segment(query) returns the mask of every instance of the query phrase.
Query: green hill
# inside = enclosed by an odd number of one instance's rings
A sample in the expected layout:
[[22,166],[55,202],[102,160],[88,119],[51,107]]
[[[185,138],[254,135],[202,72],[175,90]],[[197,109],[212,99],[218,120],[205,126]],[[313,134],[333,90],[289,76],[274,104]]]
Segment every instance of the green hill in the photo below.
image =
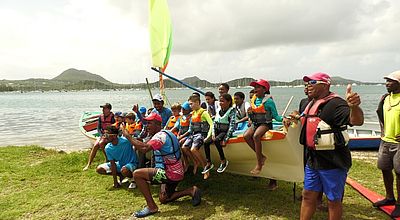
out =
[[100,76],[96,74],[93,74],[84,70],[78,70],[73,68],[69,68],[71,69],[66,70],[56,77],[51,80],[56,81],[72,82],[74,83],[84,81],[92,81],[99,82],[105,84],[111,84],[113,83]]

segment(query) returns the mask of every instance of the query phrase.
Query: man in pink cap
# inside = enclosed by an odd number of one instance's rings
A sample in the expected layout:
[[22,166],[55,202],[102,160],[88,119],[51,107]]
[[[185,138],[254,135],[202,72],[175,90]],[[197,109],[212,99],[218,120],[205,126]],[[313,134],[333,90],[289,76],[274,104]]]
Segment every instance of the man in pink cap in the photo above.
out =
[[[357,93],[352,93],[350,84],[347,88],[346,95],[346,100],[340,98],[337,94],[330,92],[331,77],[328,74],[319,72],[309,75],[303,77],[304,82],[307,83],[307,89],[308,95],[311,100],[304,110],[301,119],[303,125],[300,137],[300,143],[304,145],[306,149],[306,161],[304,186],[300,217],[303,220],[312,218],[316,208],[318,197],[322,191],[327,196],[328,200],[329,219],[341,219],[342,213],[342,202],[346,177],[348,171],[352,164],[350,152],[347,146],[348,136],[345,132],[347,125],[362,125],[364,119],[362,110],[359,106],[361,102]],[[331,142],[325,140],[335,140]]]
[[[400,155],[399,151],[400,143],[400,71],[396,71],[383,78],[386,79],[386,88],[388,93],[384,95],[379,103],[377,111],[378,116],[381,127],[381,132],[383,135],[379,149],[378,158],[378,167],[382,172],[386,193],[386,198],[373,204],[376,207],[387,205],[395,205],[395,209],[391,214],[392,218],[400,217]],[[392,172],[393,168],[396,174],[397,202],[396,202],[393,189],[393,184],[394,178]]]
[[184,172],[181,160],[181,154],[178,140],[174,134],[167,130],[162,130],[162,120],[161,116],[153,112],[144,119],[147,123],[147,132],[153,137],[146,143],[144,143],[135,139],[125,130],[123,130],[124,136],[140,151],[144,153],[152,150],[154,156],[155,168],[143,168],[135,170],[134,174],[134,178],[139,189],[145,198],[147,205],[145,208],[134,213],[134,217],[139,218],[148,216],[158,212],[158,208],[152,197],[148,181],[154,184],[161,184],[161,188],[159,196],[159,201],[163,204],[173,201],[184,196],[192,196],[192,205],[195,206],[199,205],[201,201],[201,190],[195,186],[189,188],[182,191],[176,191],[179,182],[183,180],[184,176]]

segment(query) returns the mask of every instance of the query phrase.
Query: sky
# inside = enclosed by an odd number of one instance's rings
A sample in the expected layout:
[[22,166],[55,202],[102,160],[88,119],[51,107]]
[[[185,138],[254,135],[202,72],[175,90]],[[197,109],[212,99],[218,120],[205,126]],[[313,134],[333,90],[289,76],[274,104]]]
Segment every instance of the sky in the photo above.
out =
[[[193,0],[189,1],[168,0],[173,27],[173,46],[167,72],[180,79],[193,76],[213,82],[223,82],[243,77],[261,78],[269,80],[291,81],[314,72],[325,72],[331,75],[368,82],[384,82],[382,77],[400,68],[400,18],[400,1],[368,0],[308,0],[299,1],[293,0],[274,1],[270,0]],[[0,79],[54,78],[65,70],[71,68],[85,70],[102,76],[108,80],[119,83],[135,83],[144,82],[146,77],[151,81],[157,80],[157,74],[150,69],[151,63],[148,27],[148,0],[37,0],[33,1],[13,0],[0,0]]]

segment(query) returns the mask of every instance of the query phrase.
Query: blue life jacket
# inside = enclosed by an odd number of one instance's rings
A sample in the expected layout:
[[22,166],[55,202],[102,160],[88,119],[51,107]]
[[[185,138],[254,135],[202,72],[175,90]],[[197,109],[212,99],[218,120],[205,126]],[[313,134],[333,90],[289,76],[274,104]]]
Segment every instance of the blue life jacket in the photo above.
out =
[[[177,137],[171,132],[167,130],[160,131],[166,133],[167,137],[166,141],[160,150],[154,150],[153,153],[155,165],[155,168],[165,169],[165,165],[173,165],[179,162],[181,155],[179,144]],[[175,161],[170,163],[165,160],[165,157],[174,157],[169,160]]]

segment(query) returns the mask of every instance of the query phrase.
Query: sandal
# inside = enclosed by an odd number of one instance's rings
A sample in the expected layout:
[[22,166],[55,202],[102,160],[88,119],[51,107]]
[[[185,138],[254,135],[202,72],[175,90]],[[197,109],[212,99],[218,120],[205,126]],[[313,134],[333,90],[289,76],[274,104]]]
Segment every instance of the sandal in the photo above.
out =
[[395,205],[396,201],[395,199],[389,199],[385,198],[385,199],[378,201],[374,203],[373,204],[374,207],[378,207],[390,205]]
[[146,206],[146,207],[141,210],[138,211],[134,213],[134,217],[139,218],[148,217],[146,216],[152,215],[158,212],[158,210],[156,211],[152,211],[149,209],[150,208]]

